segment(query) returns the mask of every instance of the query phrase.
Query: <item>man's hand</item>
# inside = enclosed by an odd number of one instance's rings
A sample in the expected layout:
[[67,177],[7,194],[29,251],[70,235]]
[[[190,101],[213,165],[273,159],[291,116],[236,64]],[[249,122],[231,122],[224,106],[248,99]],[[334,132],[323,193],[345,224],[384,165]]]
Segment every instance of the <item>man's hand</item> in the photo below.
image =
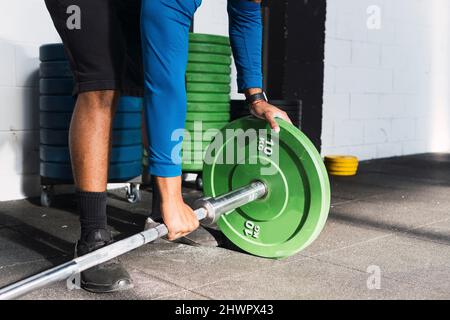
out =
[[[291,124],[293,123],[289,118],[286,112],[274,106],[263,100],[259,100],[261,101],[257,101],[250,106],[250,110],[251,114],[258,118],[265,120],[268,122],[273,130],[278,133],[280,130],[279,126],[274,118],[280,118],[286,121]],[[245,94],[248,96],[253,94],[262,92],[262,89],[248,89]]]
[[155,177],[156,185],[159,190],[161,200],[160,207],[163,220],[168,229],[168,240],[172,241],[185,236],[194,231],[199,227],[199,222],[197,217],[193,210],[185,203],[182,197],[181,182],[181,177],[172,177],[168,178],[160,177]]

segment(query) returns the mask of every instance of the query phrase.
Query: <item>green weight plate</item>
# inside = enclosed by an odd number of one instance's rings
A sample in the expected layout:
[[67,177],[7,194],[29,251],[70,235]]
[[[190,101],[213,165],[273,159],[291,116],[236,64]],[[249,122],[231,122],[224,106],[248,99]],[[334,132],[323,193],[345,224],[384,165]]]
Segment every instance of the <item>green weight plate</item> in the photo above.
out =
[[198,150],[191,151],[193,150],[183,150],[182,155],[182,162],[185,163],[192,163],[201,164],[203,165],[205,150],[197,151]]
[[186,76],[186,81],[189,83],[202,83],[221,84],[225,84],[229,85],[231,81],[231,76],[227,75],[209,74],[191,73],[187,73]]
[[40,78],[73,78],[73,74],[71,70],[70,65],[68,61],[49,61],[45,62],[42,62],[40,65],[39,72]]
[[189,113],[202,112],[227,112],[227,114],[230,110],[230,105],[227,103],[188,103],[187,108],[187,112]]
[[201,172],[203,169],[203,163],[182,163],[182,171],[187,172]]
[[190,33],[189,36],[189,42],[192,43],[199,43],[216,44],[221,45],[230,46],[230,42],[228,37],[224,36],[216,35],[203,34],[195,33]]
[[232,91],[230,85],[226,84],[216,84],[194,83],[187,83],[186,88],[187,92],[190,93],[221,93],[228,94]]
[[230,76],[231,72],[231,67],[228,65],[219,64],[205,63],[189,63],[187,67],[187,72],[190,73],[214,74],[220,74]]
[[[139,176],[142,174],[142,164],[140,160],[135,162],[112,164],[109,167],[108,178],[108,182],[124,182],[130,180]],[[40,174],[42,177],[67,181],[72,181],[73,178],[72,173],[71,164],[52,163],[46,162],[40,162]]]
[[188,62],[191,63],[215,64],[225,65],[229,67],[231,65],[232,59],[231,61],[231,56],[219,55],[215,54],[195,53],[189,53],[188,58]]
[[230,95],[229,94],[205,93],[189,93],[188,91],[187,95],[187,99],[188,103],[206,102],[219,103],[229,103],[230,99]]
[[208,142],[202,141],[204,142],[196,141],[184,141],[182,147],[183,150],[206,150],[210,144],[210,142]]
[[[301,131],[284,121],[277,119],[282,132],[276,136],[271,136],[270,128],[267,122],[253,117],[248,117],[234,121],[221,130],[225,133],[227,129],[243,129],[237,132],[238,139],[229,135],[225,143],[215,152],[211,152],[215,146],[211,144],[205,155],[205,162],[203,170],[204,192],[206,196],[217,196],[247,185],[256,180],[260,180],[267,185],[268,193],[265,197],[243,206],[224,215],[219,220],[218,225],[223,233],[235,244],[242,249],[254,255],[270,258],[283,258],[294,254],[305,248],[317,238],[325,224],[330,206],[330,187],[327,173],[321,157],[311,142]],[[243,134],[252,136],[251,130],[255,130],[252,138],[240,143],[236,143]],[[220,161],[231,158],[235,161]],[[263,133],[260,129],[266,129],[267,134]],[[209,154],[214,156],[209,160]]]
[[195,112],[191,113],[186,114],[186,121],[227,121],[230,119],[230,115],[228,112],[220,113],[199,112]]
[[223,121],[217,122],[196,121],[187,121],[185,124],[185,129],[187,130],[194,131],[202,131],[210,129],[220,129],[224,127],[224,126],[228,124],[228,122],[221,122]]
[[197,43],[190,43],[189,46],[189,52],[192,53],[198,53],[215,54],[219,55],[230,56],[231,54],[231,47],[229,46],[213,44]]
[[189,131],[185,132],[184,139],[186,141],[202,141],[211,142],[214,137],[220,132],[220,129],[216,128],[218,129],[211,129],[203,131],[199,131],[195,132],[193,131]]
[[74,84],[73,79],[62,78],[60,79],[42,79],[41,78],[39,88],[40,86],[40,93],[46,95],[71,95],[73,90]]
[[43,61],[50,61],[67,60],[65,53],[63,44],[62,43],[59,43],[55,44],[50,44],[42,45],[40,48],[39,52],[40,60]]

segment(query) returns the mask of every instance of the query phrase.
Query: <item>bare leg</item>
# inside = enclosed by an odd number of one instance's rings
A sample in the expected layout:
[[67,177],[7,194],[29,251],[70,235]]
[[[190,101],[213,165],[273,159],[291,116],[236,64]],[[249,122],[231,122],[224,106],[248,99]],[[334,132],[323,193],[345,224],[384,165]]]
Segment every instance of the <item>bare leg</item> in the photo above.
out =
[[79,94],[73,115],[70,130],[69,140],[73,171],[76,187],[80,190],[87,192],[102,192],[106,191],[109,156],[111,145],[111,136],[112,124],[117,105],[118,93],[114,91],[98,91]]

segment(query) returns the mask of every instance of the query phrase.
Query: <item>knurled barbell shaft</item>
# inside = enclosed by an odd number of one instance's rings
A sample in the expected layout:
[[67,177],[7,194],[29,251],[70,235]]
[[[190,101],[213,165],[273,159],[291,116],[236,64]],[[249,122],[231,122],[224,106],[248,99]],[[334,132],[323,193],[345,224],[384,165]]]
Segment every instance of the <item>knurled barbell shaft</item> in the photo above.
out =
[[[153,228],[146,230],[135,235],[119,241],[55,267],[0,289],[0,300],[8,300],[15,299],[33,291],[59,281],[67,280],[88,269],[122,255],[168,234],[168,229],[163,223]],[[194,211],[200,221],[204,220],[208,224],[217,220],[223,214],[244,205],[263,197],[267,193],[266,186],[261,182],[254,182],[247,186],[238,189],[216,198],[202,199],[196,203],[198,208]]]

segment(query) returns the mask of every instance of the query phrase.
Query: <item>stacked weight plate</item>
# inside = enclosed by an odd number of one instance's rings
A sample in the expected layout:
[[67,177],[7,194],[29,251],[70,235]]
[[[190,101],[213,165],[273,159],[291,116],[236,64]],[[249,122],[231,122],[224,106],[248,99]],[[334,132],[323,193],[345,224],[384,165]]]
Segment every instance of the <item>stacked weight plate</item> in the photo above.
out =
[[327,170],[330,175],[339,176],[352,176],[356,175],[358,168],[358,160],[356,157],[352,156],[334,155],[336,156],[325,156],[325,163]]
[[[41,163],[40,170],[42,178],[61,180],[69,182],[73,181],[68,144],[70,123],[76,100],[71,96],[73,88],[73,79],[69,64],[65,56],[62,44],[43,45],[40,49],[40,154]],[[142,98],[122,97],[119,103],[118,112],[115,117],[113,127],[112,153],[110,158],[109,181],[114,182],[126,181],[141,175],[142,169],[142,141],[141,128]]]
[[188,106],[186,124],[186,133],[183,145],[183,172],[202,172],[204,153],[212,138],[213,134],[229,122],[230,118],[230,103],[231,61],[231,50],[228,37],[202,34],[190,34],[189,57],[186,76],[186,82]]
[[[268,102],[286,112],[293,123],[297,128],[301,129],[302,105],[300,100],[271,100]],[[249,108],[244,100],[231,100],[231,119],[234,120],[250,115]]]

